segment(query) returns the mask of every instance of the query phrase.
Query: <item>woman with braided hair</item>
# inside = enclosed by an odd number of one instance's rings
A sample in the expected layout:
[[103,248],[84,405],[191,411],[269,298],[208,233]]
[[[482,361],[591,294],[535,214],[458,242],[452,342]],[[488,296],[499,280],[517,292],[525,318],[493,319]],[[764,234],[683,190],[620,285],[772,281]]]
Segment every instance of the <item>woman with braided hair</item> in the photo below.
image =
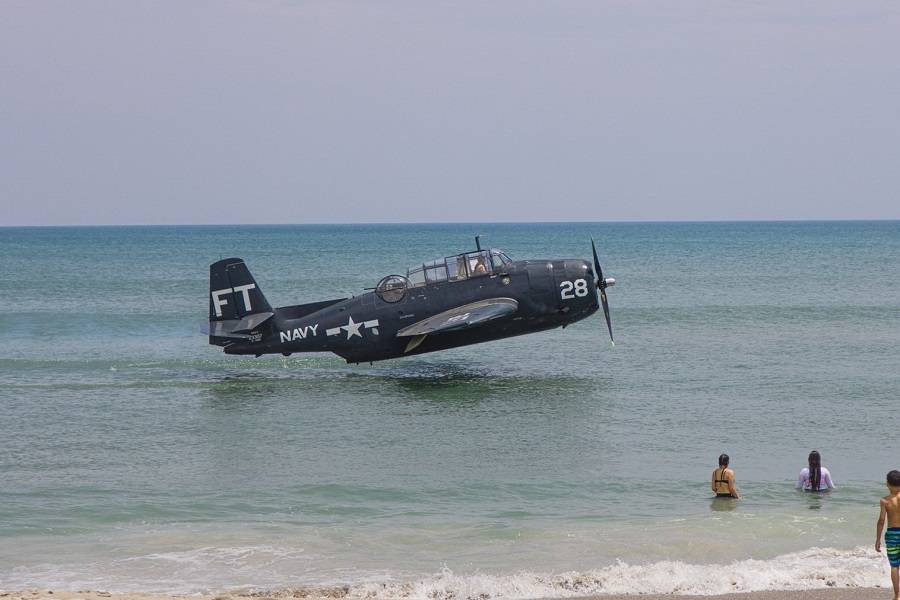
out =
[[831,490],[835,487],[828,469],[821,466],[821,457],[818,451],[813,450],[809,455],[808,460],[808,467],[803,468],[800,473],[796,486],[797,489],[814,492]]

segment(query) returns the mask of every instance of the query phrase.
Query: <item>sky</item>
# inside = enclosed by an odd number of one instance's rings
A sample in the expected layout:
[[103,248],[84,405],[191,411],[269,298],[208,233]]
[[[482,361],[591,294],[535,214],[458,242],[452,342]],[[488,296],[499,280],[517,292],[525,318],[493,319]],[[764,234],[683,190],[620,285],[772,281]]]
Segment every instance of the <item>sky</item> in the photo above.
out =
[[442,1],[82,1],[1,0],[0,5],[0,225],[573,221],[799,219],[899,219],[900,213],[900,8],[896,2],[796,1]]

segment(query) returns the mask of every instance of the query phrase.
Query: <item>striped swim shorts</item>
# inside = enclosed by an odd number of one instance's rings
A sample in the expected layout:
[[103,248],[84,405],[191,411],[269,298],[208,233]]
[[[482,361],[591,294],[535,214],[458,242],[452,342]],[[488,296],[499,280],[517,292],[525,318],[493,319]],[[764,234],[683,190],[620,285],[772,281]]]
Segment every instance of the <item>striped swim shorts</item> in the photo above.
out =
[[892,527],[887,529],[885,536],[885,546],[888,559],[892,568],[900,567],[900,527]]

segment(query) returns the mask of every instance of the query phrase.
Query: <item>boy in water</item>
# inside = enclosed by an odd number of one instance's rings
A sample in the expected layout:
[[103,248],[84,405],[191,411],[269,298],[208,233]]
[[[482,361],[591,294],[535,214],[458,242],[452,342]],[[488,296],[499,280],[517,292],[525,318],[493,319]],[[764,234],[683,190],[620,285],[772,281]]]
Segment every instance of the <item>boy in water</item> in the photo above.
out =
[[877,522],[877,531],[875,548],[877,552],[881,552],[881,537],[885,522],[885,518],[887,515],[888,528],[885,534],[885,543],[886,551],[891,567],[891,577],[895,600],[900,600],[900,580],[898,580],[898,569],[900,569],[900,471],[892,470],[887,475],[886,481],[890,494],[880,500],[880,515]]

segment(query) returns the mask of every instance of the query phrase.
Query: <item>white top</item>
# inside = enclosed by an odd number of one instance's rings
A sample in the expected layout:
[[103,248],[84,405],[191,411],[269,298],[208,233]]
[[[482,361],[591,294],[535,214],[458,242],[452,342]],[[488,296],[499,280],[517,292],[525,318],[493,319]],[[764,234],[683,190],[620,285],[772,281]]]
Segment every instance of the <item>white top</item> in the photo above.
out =
[[[810,479],[809,468],[805,466],[800,472],[796,486],[797,489],[803,489],[806,491],[811,491],[812,487]],[[822,466],[818,490],[819,491],[835,488],[832,478],[828,469]]]

